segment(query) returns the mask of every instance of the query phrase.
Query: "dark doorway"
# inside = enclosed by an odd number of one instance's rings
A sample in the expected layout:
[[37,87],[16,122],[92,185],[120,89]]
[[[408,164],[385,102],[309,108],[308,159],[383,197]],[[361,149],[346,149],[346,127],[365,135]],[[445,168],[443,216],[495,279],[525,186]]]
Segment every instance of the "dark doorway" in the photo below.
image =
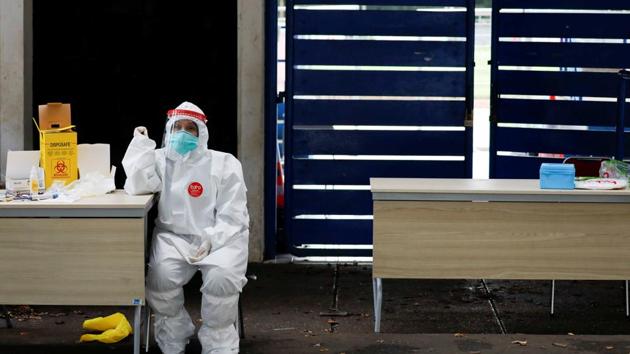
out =
[[[148,127],[150,136],[160,145],[167,111],[187,99],[201,107],[209,118],[210,148],[236,154],[236,1],[188,1],[166,2],[146,0],[128,1],[51,1],[35,0],[33,7],[33,105],[36,113],[38,104],[49,102],[72,103],[72,121],[77,127],[79,143],[109,143],[111,147],[111,160],[122,172],[121,161],[135,126],[142,125]],[[124,173],[118,172],[116,181],[119,188],[124,184]],[[38,139],[34,138],[34,148],[38,148]]]

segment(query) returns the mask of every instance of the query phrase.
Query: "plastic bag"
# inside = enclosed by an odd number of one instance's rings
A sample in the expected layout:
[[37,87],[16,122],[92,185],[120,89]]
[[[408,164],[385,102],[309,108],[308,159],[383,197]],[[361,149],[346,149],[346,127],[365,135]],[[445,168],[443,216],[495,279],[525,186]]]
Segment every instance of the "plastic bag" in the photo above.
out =
[[113,176],[104,176],[100,173],[96,172],[91,172],[69,184],[64,188],[63,193],[73,198],[79,198],[103,195],[113,191],[116,189]]
[[614,160],[605,160],[601,162],[599,173],[599,177],[603,178],[622,179],[628,180],[629,165],[625,162],[612,159]]
[[605,178],[577,177],[575,181],[575,188],[578,189],[603,190],[622,189],[627,188],[628,183],[627,179],[623,178],[619,179]]
[[99,334],[85,334],[80,337],[80,342],[98,341],[109,344],[118,342],[133,333],[132,327],[126,318],[122,313],[119,312],[106,317],[99,317],[87,320],[83,322],[83,328],[86,329],[96,331],[105,331]]

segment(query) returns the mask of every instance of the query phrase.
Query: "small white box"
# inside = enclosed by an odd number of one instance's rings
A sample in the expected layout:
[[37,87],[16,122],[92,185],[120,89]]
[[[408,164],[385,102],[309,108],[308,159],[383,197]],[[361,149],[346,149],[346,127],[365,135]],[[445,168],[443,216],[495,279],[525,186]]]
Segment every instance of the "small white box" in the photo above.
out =
[[26,192],[30,191],[29,183],[29,179],[19,179],[7,178],[6,183],[6,190],[9,192],[15,192],[13,193],[22,192]]

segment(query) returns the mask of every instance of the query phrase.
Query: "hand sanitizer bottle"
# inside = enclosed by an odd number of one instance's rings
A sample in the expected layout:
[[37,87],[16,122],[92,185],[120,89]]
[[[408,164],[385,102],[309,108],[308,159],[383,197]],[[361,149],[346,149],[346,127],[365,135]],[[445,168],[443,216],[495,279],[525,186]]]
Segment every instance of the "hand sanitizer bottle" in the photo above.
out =
[[39,178],[38,167],[36,166],[32,166],[30,173],[29,182],[31,197],[37,197],[39,190]]

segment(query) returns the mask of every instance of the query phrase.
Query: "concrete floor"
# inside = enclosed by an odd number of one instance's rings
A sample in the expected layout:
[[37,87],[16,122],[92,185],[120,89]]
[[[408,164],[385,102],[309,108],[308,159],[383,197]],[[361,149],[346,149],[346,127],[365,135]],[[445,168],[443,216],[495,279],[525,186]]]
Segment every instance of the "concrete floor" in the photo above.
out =
[[[344,317],[320,316],[320,312],[327,311],[331,304],[334,266],[253,264],[248,272],[258,277],[247,285],[242,297],[246,337],[241,344],[242,353],[550,353],[630,353],[630,322],[625,316],[624,291],[623,282],[580,282],[564,281],[556,283],[556,314],[552,318],[548,313],[550,282],[528,281],[486,281],[492,293],[488,295],[479,280],[384,280],[384,296],[382,334],[373,334],[371,268],[362,266],[341,266],[339,279],[338,309],[349,313]],[[49,306],[13,307],[9,308],[16,316],[14,329],[0,328],[0,353],[131,353],[130,338],[114,345],[97,343],[81,344],[77,342],[82,333],[81,322],[85,319],[122,310],[132,319],[130,309],[106,307],[57,307]],[[193,319],[200,323],[199,277],[195,277],[186,288],[187,305]],[[508,333],[504,336],[490,305],[490,298],[494,301],[499,317]],[[201,348],[197,340],[193,338],[186,353],[200,353]],[[150,353],[160,353],[153,342]]]

